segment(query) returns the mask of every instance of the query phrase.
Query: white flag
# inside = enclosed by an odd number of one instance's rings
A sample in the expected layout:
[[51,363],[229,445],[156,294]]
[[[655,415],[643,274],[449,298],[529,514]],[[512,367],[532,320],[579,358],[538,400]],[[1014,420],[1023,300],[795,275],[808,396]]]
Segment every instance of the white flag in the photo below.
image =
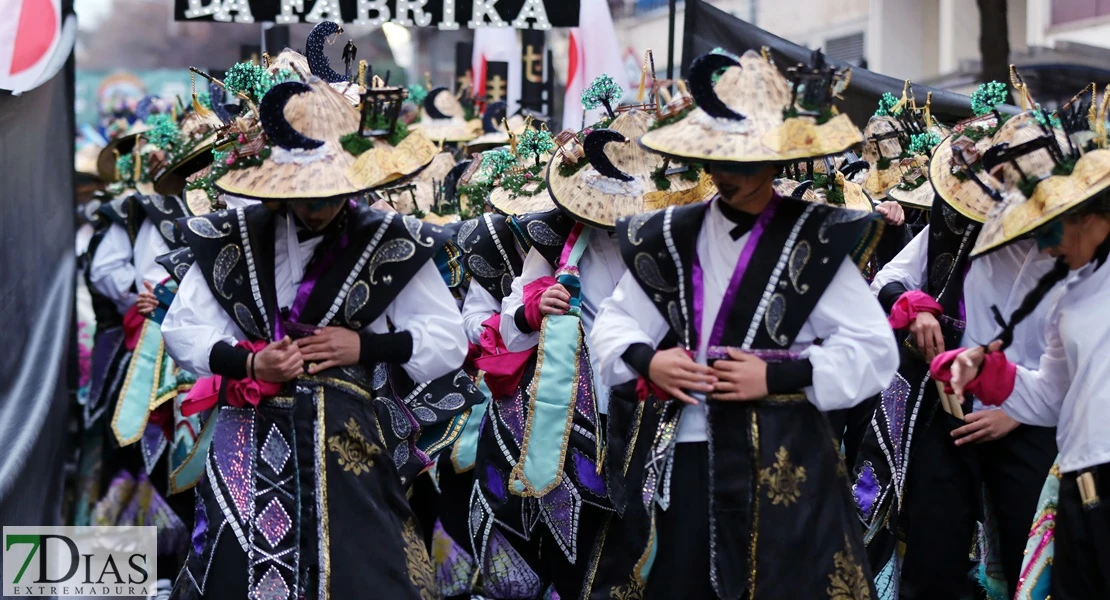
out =
[[472,73],[475,95],[480,99],[485,97],[486,62],[508,62],[508,86],[505,101],[507,105],[507,114],[512,114],[519,110],[520,104],[522,67],[521,66],[521,49],[516,28],[509,27],[483,27],[475,29],[472,59]]
[[[583,0],[580,6],[579,26],[571,29],[568,50],[568,77],[564,101],[562,127],[578,130],[582,126],[584,108],[581,103],[581,94],[594,79],[603,74],[609,74],[622,89],[628,89],[628,80],[617,35],[607,2]],[[604,107],[590,111],[585,120],[586,125],[596,122],[604,112]]]

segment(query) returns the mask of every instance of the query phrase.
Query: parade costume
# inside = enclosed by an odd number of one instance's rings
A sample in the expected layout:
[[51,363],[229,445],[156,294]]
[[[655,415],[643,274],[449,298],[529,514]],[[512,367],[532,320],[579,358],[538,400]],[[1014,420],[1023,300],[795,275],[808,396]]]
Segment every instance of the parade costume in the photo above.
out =
[[[609,492],[622,519],[613,519],[594,559],[587,589],[590,598],[781,598],[869,598],[874,594],[847,487],[847,474],[822,411],[853,406],[881,389],[894,371],[894,342],[858,271],[882,226],[869,214],[775,196],[759,216],[742,213],[718,199],[625,219],[617,224],[622,256],[629,270],[604,305],[591,339],[600,361],[602,380],[611,386],[607,457]],[[795,97],[787,80],[766,60],[751,51],[738,60],[711,53],[695,61],[689,76],[697,107],[679,122],[656,129],[641,138],[640,143],[665,155],[705,161],[784,162],[839,152],[860,141],[859,131],[831,110],[831,85],[843,75],[826,68],[819,56],[812,67],[799,66],[796,72],[806,74],[805,97]],[[662,397],[645,375],[655,351],[682,346],[701,364],[727,357],[730,346],[782,365],[775,385],[768,367],[768,398],[747,402],[702,401],[693,407]],[[727,66],[714,88],[711,76]]]
[[[510,221],[529,253],[502,303],[499,330],[507,357],[482,356],[478,361],[511,362],[514,376],[490,386],[494,398],[478,443],[475,495],[471,499],[472,534],[487,595],[499,598],[532,598],[550,585],[562,597],[575,597],[581,589],[594,541],[610,509],[603,469],[604,424],[608,393],[594,382],[598,367],[586,343],[601,301],[609,296],[624,270],[614,233],[607,231],[617,216],[640,213],[650,201],[665,205],[697,201],[698,176],[690,183],[673,174],[663,176],[675,189],[657,191],[651,172],[664,162],[629,143],[650,127],[654,117],[634,108],[616,115],[607,125],[588,134],[568,133],[573,139],[546,164],[532,156],[523,156],[521,164],[501,175],[502,185],[490,194],[491,204],[502,211],[519,214]],[[567,314],[543,317],[538,310],[539,296],[557,281],[570,291],[572,308]],[[516,189],[503,183],[517,172],[528,173],[546,167],[546,176]],[[536,196],[548,192],[559,207],[538,213],[520,214],[519,205],[536,206]],[[555,148],[529,144],[527,133],[516,145],[541,153]],[[497,568],[505,555],[521,566],[507,571]],[[606,154],[606,143],[620,143]],[[574,153],[569,144],[586,151]]]
[[[983,406],[961,406],[948,395],[942,395],[913,336],[907,330],[922,310],[938,319],[947,349],[992,337],[997,327],[990,306],[1014,306],[1051,266],[1051,261],[1039,260],[1030,244],[973,265],[969,260],[996,183],[983,169],[977,148],[953,159],[951,147],[976,147],[976,137],[984,152],[993,145],[1012,143],[1034,116],[1028,113],[1006,120],[977,118],[956,125],[957,134],[942,142],[932,161],[923,167],[937,178],[935,199],[928,226],[878,274],[872,286],[900,337],[901,366],[895,380],[882,394],[853,470],[853,486],[881,598],[926,598],[956,596],[969,588],[967,548],[975,536],[976,522],[985,522],[1002,536],[989,546],[1015,587],[1029,519],[1035,507],[1037,486],[1053,460],[1052,431],[1024,427],[1001,439],[973,446],[957,447],[949,433],[964,424],[964,413]],[[1012,351],[1027,362],[1040,354],[1038,320],[1031,320],[1019,332],[1022,345]],[[936,528],[938,519],[950,523],[950,527]],[[993,510],[985,510],[984,497]]]
[[[1012,363],[1002,353],[988,353],[982,370],[965,388],[986,404],[1000,404],[1009,416],[1024,424],[1057,428],[1059,488],[1053,521],[1054,553],[1050,582],[1043,571],[1036,573],[1036,586],[1051,590],[1051,597],[1061,599],[1102,597],[1110,593],[1110,586],[1105,579],[1109,532],[1100,498],[1106,491],[1107,436],[1100,429],[1106,421],[1105,403],[1099,401],[1103,375],[1099,358],[1105,339],[1105,322],[1089,317],[1099,311],[1107,282],[1104,266],[1110,243],[1103,241],[1095,251],[1093,260],[1070,274],[1063,258],[1030,290],[998,336],[1005,349],[1014,338],[1014,329],[1032,314],[1033,306],[1046,302],[1053,284],[1066,279],[1062,291],[1046,317],[1045,348],[1035,369]],[[980,256],[1012,244],[1022,236],[1034,231],[1038,242],[1050,247],[1061,244],[1062,238],[1044,231],[1055,221],[1104,196],[1110,184],[1110,151],[1105,150],[1105,99],[1100,106],[1096,92],[1089,99],[1079,97],[1059,112],[1059,118],[1069,135],[1065,140],[1047,113],[1039,113],[1037,123],[1027,125],[1020,139],[990,156],[1000,166],[1004,189],[999,202],[991,211],[972,255]],[[950,367],[959,351],[937,356],[932,365],[934,375],[946,381],[951,377]],[[1029,564],[1044,564],[1042,556],[1033,556]],[[1038,532],[1044,523],[1034,523],[1034,537]],[[1031,575],[1027,565],[1022,576]]]
[[[455,371],[465,355],[465,338],[457,309],[431,257],[448,237],[443,229],[406,216],[378,211],[344,200],[337,216],[319,233],[299,226],[291,210],[255,205],[188,219],[180,224],[197,261],[184,277],[163,328],[170,354],[205,378],[207,393],[195,395],[196,409],[218,404],[218,418],[207,462],[207,476],[198,488],[197,519],[189,560],[175,584],[174,597],[357,597],[370,593],[392,598],[434,597],[436,584],[422,537],[405,495],[406,487],[456,435],[478,393],[464,373]],[[325,82],[314,78],[305,83],[291,81],[275,85],[259,103],[264,149],[261,161],[242,160],[215,181],[219,189],[248,197],[310,202],[358,194],[369,184],[348,168],[354,162],[338,138],[353,132],[361,134],[359,113]],[[360,362],[277,384],[252,379],[247,371],[247,355],[286,335],[298,338],[326,325],[360,332]],[[396,89],[374,88],[363,101],[370,104]]]

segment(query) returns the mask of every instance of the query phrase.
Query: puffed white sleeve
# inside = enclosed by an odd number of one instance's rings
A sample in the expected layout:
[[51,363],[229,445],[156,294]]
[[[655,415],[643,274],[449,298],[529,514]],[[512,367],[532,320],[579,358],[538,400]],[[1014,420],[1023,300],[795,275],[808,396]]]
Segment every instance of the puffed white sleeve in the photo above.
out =
[[151,226],[154,234],[149,236],[149,247],[146,253],[150,258],[149,264],[143,265],[143,272],[140,274],[143,280],[153,286],[164,281],[169,277],[169,273],[155,259],[171,251],[164,237],[161,235]]
[[161,325],[161,330],[167,351],[178,366],[201,377],[212,376],[209,360],[212,347],[222,341],[234,346],[239,341],[247,339],[214,297],[201,271],[194,264],[182,279],[175,296]]
[[624,361],[622,356],[629,347],[637,343],[644,343],[655,349],[669,331],[667,323],[630,272],[626,272],[619,281],[611,296],[602,302],[589,337],[589,348],[600,369],[601,383],[611,387],[638,378],[639,374]]
[[467,337],[471,343],[479,344],[482,330],[482,324],[491,316],[500,312],[501,308],[501,303],[481,285],[476,282],[472,281],[462,306],[462,316]]
[[1059,332],[1057,319],[1054,314],[1045,328],[1046,348],[1035,371],[1018,365],[1014,389],[1009,397],[1002,405],[1002,409],[1015,420],[1023,424],[1047,427],[1057,426],[1062,405],[1070,386],[1071,381],[1066,352]]
[[373,322],[369,328],[373,333],[388,333],[390,321],[396,330],[409,332],[413,340],[411,358],[401,366],[415,382],[425,382],[433,380],[460,368],[465,360],[468,346],[462,318],[454,298],[433,261],[429,259],[389,305],[383,315]]
[[846,258],[812,312],[807,323],[813,328],[815,337],[825,341],[819,346],[811,346],[802,352],[802,357],[810,359],[813,369],[813,385],[805,389],[807,399],[822,411],[848,408],[856,405],[886,388],[892,380],[899,363],[899,355],[894,336],[884,312],[855,265]]
[[870,287],[871,291],[876,294],[889,283],[900,282],[906,290],[920,290],[924,284],[928,258],[929,225],[926,225],[919,234],[912,239],[900,252],[877,273]]
[[132,246],[126,230],[120,225],[113,223],[106,232],[95,252],[89,271],[90,281],[95,289],[113,302],[120,313],[124,313],[137,301],[137,293],[132,291],[136,278],[133,262]]
[[539,341],[539,332],[522,332],[515,323],[515,316],[517,312],[523,305],[523,292],[525,285],[543,276],[553,276],[554,272],[551,266],[539,251],[533,248],[528,252],[523,265],[521,275],[513,280],[510,294],[503,299],[502,304],[500,332],[507,349],[512,352],[524,351],[536,346]]

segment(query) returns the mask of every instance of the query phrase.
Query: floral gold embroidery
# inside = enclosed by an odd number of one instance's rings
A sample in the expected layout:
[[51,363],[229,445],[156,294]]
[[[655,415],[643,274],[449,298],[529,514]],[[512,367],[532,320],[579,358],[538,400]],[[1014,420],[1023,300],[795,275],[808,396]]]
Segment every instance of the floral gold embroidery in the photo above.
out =
[[419,592],[422,600],[438,600],[439,594],[435,576],[422,536],[418,534],[413,519],[404,524],[402,532],[404,540],[406,564],[409,578],[411,583]]
[[338,462],[345,472],[350,471],[356,476],[369,471],[374,465],[374,457],[382,452],[376,444],[365,439],[357,422],[352,417],[345,424],[346,431],[328,438],[328,449],[336,453]]
[[630,579],[628,585],[617,587],[611,590],[609,596],[610,600],[643,600],[645,584],[639,580],[634,574]]
[[760,485],[768,486],[768,496],[774,505],[782,504],[786,507],[799,500],[801,494],[800,485],[806,481],[806,471],[804,467],[794,465],[790,462],[788,452],[785,447],[781,447],[776,453],[776,462],[770,467],[761,469],[759,475]]
[[862,566],[853,559],[853,554],[849,540],[845,537],[845,550],[838,552],[834,555],[834,571],[828,575],[830,583],[826,591],[830,600],[870,600],[871,596]]

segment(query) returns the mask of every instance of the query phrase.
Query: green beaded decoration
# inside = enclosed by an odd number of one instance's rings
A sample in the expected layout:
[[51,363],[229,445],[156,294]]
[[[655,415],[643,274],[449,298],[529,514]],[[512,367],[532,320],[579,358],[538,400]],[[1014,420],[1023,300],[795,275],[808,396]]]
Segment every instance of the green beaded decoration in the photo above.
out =
[[1009,93],[1006,84],[996,81],[992,81],[980,85],[971,95],[971,105],[974,115],[979,116],[985,115],[993,111],[998,105],[1003,104],[1009,99]]
[[591,110],[603,105],[611,119],[616,117],[613,107],[623,96],[623,91],[610,75],[604,74],[594,79],[581,95],[581,100],[584,107]]

